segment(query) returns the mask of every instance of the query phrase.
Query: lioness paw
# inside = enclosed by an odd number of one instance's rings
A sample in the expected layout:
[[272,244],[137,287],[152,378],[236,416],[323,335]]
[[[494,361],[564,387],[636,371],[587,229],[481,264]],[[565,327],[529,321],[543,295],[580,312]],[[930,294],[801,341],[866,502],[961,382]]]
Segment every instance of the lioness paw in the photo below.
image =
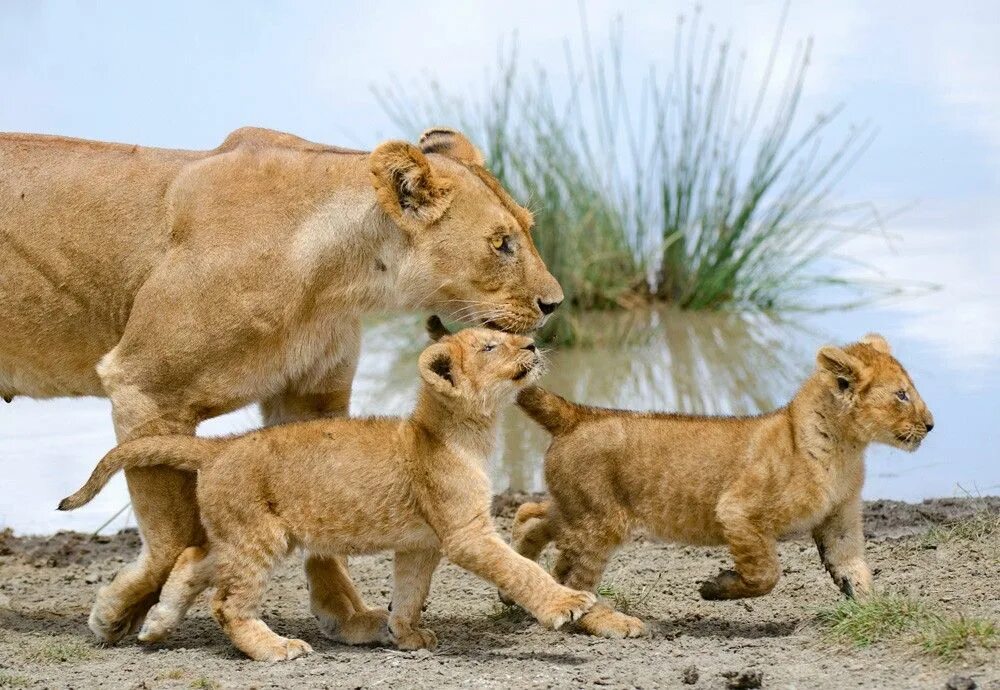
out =
[[560,587],[561,593],[543,604],[535,614],[536,618],[544,625],[553,629],[558,629],[565,623],[578,620],[596,604],[596,597],[593,593],[576,591],[565,587]]

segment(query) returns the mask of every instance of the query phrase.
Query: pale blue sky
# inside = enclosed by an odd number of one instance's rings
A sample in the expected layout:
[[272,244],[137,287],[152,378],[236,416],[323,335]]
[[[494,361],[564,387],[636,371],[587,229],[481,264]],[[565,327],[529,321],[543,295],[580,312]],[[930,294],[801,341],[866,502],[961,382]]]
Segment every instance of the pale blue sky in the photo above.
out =
[[[522,58],[562,71],[564,38],[579,44],[579,6],[573,1],[484,3],[449,2],[281,3],[227,2],[115,3],[7,2],[0,10],[0,130],[36,131],[164,146],[208,148],[220,142],[228,131],[245,124],[269,126],[330,143],[371,146],[381,138],[397,135],[369,90],[394,75],[409,84],[429,74],[455,90],[473,89],[485,69],[494,64],[498,44],[517,32]],[[847,181],[845,191],[881,200],[972,199],[994,195],[1000,179],[1000,10],[994,1],[978,0],[951,3],[847,0],[839,2],[792,2],[786,32],[786,59],[797,41],[813,35],[816,43],[802,114],[808,116],[842,101],[848,105],[845,122],[869,120],[880,129],[877,141]],[[586,3],[592,33],[601,39],[612,16],[623,15],[628,63],[638,75],[651,63],[669,64],[676,15],[691,12],[695,3]],[[738,2],[702,1],[705,18],[748,52],[751,73],[762,70],[784,0]]]

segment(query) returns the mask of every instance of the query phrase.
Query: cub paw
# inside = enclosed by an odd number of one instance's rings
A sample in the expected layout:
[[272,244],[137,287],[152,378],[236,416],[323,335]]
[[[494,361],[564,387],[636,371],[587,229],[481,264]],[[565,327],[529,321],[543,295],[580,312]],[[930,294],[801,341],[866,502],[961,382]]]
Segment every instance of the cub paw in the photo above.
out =
[[316,615],[322,633],[328,638],[338,642],[354,645],[375,644],[390,644],[394,641],[388,625],[389,611],[385,609],[369,609],[365,611],[355,613],[343,622],[337,618],[321,611],[317,611]]
[[579,620],[585,613],[593,607],[596,602],[596,596],[589,592],[582,592],[563,587],[559,587],[555,596],[543,604],[533,613],[537,620],[544,625],[553,629],[557,629],[567,622]]
[[618,639],[639,637],[647,635],[648,631],[643,621],[635,617],[616,611],[605,605],[597,604],[578,621],[578,626],[588,634],[608,638]]
[[255,660],[272,662],[292,660],[296,658],[313,652],[311,646],[303,640],[297,639],[278,638],[273,645],[267,647],[252,655]]
[[138,634],[139,641],[148,644],[159,642],[166,638],[172,630],[176,617],[167,608],[163,603],[159,603],[150,610]]
[[95,603],[91,610],[88,620],[88,627],[101,642],[107,644],[114,644],[127,635],[139,629],[145,614],[152,605],[156,603],[156,595],[151,595],[130,605],[125,605],[112,595],[108,593],[108,588],[102,588],[99,592]]
[[699,588],[699,592],[702,598],[708,600],[720,600],[731,599],[740,597],[739,591],[742,587],[742,581],[739,574],[735,571],[731,570],[722,570],[715,578],[703,581]]

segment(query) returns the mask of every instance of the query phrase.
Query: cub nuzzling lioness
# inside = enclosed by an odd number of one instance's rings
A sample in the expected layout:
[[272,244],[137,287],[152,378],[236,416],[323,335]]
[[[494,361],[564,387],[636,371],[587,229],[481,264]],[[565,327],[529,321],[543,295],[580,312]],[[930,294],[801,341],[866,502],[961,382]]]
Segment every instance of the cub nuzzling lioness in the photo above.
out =
[[208,551],[193,546],[182,554],[139,636],[147,641],[163,638],[180,620],[197,594],[212,583],[217,587],[212,607],[216,619],[240,651],[257,660],[289,660],[312,650],[306,642],[277,636],[259,617],[261,599],[275,563],[296,546],[319,556],[395,551],[393,596],[386,629],[390,640],[406,650],[436,645],[434,633],[419,626],[422,607],[441,553],[456,564],[492,582],[544,624],[555,628],[582,615],[595,601],[594,595],[560,586],[535,562],[518,555],[497,535],[490,513],[491,490],[483,468],[495,442],[496,413],[522,388],[537,380],[542,363],[531,338],[487,329],[466,329],[454,335],[442,335],[420,355],[418,369],[424,380],[411,418],[327,419],[274,426],[235,437],[210,439],[181,436],[144,437],[118,446],[102,459],[83,488],[60,503],[60,509],[73,509],[87,502],[121,469],[159,465],[198,471],[197,500],[208,536]]
[[[534,560],[551,540],[560,550],[553,574],[563,585],[580,590],[595,590],[612,552],[637,528],[666,541],[703,545],[728,544],[736,566],[701,584],[700,593],[704,599],[732,599],[765,595],[775,586],[781,573],[775,540],[784,535],[811,529],[822,562],[842,591],[850,597],[871,592],[871,575],[864,558],[861,493],[864,476],[864,451],[869,443],[878,442],[914,451],[933,426],[933,417],[883,337],[870,335],[844,348],[826,346],[818,351],[816,368],[786,407],[755,417],[710,417],[632,412],[576,405],[538,387],[528,387],[517,396],[518,405],[554,436],[545,458],[545,478],[551,501],[521,505],[514,522],[513,545],[518,552]],[[618,637],[643,634],[643,622],[598,603],[579,623],[591,634]]]

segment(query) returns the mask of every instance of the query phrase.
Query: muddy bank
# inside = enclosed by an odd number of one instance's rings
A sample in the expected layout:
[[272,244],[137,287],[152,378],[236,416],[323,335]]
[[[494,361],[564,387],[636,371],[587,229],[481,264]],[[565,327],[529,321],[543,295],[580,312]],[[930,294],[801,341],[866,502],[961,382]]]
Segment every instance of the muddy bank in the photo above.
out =
[[[41,538],[0,534],[0,686],[180,688],[203,687],[569,687],[573,686],[722,688],[736,686],[837,688],[852,687],[943,688],[952,675],[971,677],[982,687],[1000,687],[1000,661],[980,655],[951,663],[917,654],[912,647],[891,642],[860,649],[829,641],[816,625],[816,611],[839,602],[839,593],[819,564],[814,546],[805,539],[780,544],[783,576],[775,591],[764,598],[739,602],[704,602],[696,596],[697,583],[729,562],[723,549],[652,544],[641,541],[626,546],[613,560],[604,579],[622,603],[651,624],[651,637],[624,641],[595,639],[570,631],[549,631],[499,606],[492,587],[447,563],[436,574],[424,621],[441,641],[437,652],[404,653],[389,649],[347,647],[324,640],[310,616],[300,559],[292,557],[279,568],[264,605],[264,617],[279,633],[304,638],[317,653],[285,664],[268,665],[245,661],[229,644],[200,600],[182,629],[166,643],[149,649],[130,639],[111,649],[93,645],[85,621],[95,590],[138,552],[139,538],[132,530],[110,537],[93,538],[70,532]],[[880,500],[866,505],[869,559],[880,587],[907,591],[952,612],[1000,621],[1000,550],[995,540],[951,541],[929,545],[924,535],[931,526],[962,520],[986,506],[1000,511],[1000,499],[940,499],[912,505]],[[352,559],[352,572],[369,603],[385,606],[391,589],[390,559],[383,556]],[[500,527],[506,530],[513,510],[524,496],[501,495],[494,501]]]

